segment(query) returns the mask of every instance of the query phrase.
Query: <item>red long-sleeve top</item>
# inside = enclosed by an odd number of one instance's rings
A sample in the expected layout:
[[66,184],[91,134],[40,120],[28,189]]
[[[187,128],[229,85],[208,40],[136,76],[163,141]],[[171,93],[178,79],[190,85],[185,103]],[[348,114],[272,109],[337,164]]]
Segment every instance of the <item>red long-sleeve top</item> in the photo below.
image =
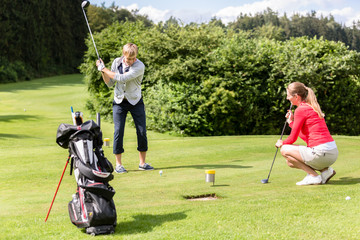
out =
[[328,129],[324,118],[321,119],[317,113],[316,113],[312,107],[305,103],[301,103],[297,108],[294,113],[294,121],[290,125],[291,129],[292,127],[291,133],[287,139],[283,141],[283,144],[290,144],[294,143],[297,139],[299,137],[305,141],[308,147],[314,147],[325,143],[334,141]]

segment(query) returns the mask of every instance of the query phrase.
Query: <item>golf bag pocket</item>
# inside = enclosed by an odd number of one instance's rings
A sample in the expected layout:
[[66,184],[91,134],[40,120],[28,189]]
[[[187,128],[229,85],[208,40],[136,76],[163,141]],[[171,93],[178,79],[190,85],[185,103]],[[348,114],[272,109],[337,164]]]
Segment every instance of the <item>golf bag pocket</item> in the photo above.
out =
[[115,190],[108,184],[106,184],[99,182],[96,182],[92,183],[87,183],[86,185],[82,186],[80,186],[84,188],[88,191],[95,194],[99,195],[109,201],[112,199],[115,194]]
[[116,209],[113,200],[109,200],[101,196],[88,191],[81,187],[78,187],[77,193],[73,194],[73,199],[68,203],[68,208],[70,219],[73,224],[79,228],[85,228],[97,226],[107,225],[111,225],[116,226],[117,217],[116,213]]
[[90,226],[88,217],[88,213],[86,208],[84,194],[84,189],[82,189],[78,188],[78,190],[72,197],[72,201],[69,202],[68,207],[70,219],[73,224],[79,228],[83,228],[88,227]]

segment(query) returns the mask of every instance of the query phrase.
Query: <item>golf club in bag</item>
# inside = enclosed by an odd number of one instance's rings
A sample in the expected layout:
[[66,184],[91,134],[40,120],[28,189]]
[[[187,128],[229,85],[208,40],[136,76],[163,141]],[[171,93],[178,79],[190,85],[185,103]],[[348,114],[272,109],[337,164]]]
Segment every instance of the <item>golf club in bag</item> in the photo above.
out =
[[[115,192],[108,182],[113,179],[113,166],[104,155],[102,147],[103,143],[100,126],[91,120],[82,123],[79,119],[75,119],[76,124],[81,124],[76,126],[69,124],[62,123],[58,128],[56,141],[59,146],[69,150],[69,155],[71,159],[71,163],[70,176],[73,169],[77,185],[77,190],[68,205],[68,209],[71,222],[79,228],[85,228],[87,233],[93,235],[114,233],[114,228],[117,223],[117,217],[116,210],[113,199]],[[75,117],[81,115],[74,113]]]
[[[274,158],[272,162],[272,163],[267,179],[262,179],[261,182],[262,183],[264,184],[269,182],[269,178],[273,167],[276,156],[279,149],[278,147],[276,150],[276,152]],[[281,133],[280,140],[281,140],[283,136],[285,128],[286,128],[287,121],[286,120]],[[292,107],[292,105],[291,103],[289,110],[291,111]]]
[[90,2],[88,1],[83,1],[81,5],[85,20],[86,20],[87,25],[92,41],[95,48],[96,53],[99,61],[100,59],[100,57],[95,43],[92,33],[91,29],[88,22],[87,16],[85,12],[84,8],[88,7],[90,4]]

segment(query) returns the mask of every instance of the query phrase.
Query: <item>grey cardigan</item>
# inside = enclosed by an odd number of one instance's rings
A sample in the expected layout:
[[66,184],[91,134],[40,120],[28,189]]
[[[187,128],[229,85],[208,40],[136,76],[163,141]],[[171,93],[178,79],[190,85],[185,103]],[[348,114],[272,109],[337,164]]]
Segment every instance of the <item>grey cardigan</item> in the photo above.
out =
[[[112,64],[111,69],[112,72],[115,72],[115,77],[108,82],[107,87],[112,87],[116,83],[114,90],[114,100],[118,105],[122,102],[125,97],[129,103],[135,106],[141,98],[141,85],[144,74],[145,69],[145,65],[141,61],[137,59],[130,68],[128,72],[121,74],[118,69],[122,61],[123,57],[115,59]],[[123,65],[124,67],[124,62]]]

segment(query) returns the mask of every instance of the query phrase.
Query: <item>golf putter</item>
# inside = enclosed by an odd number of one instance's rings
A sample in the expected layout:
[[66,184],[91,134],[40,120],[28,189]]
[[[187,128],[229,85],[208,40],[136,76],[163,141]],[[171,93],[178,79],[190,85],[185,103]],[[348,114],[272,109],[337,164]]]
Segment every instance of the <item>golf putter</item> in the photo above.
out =
[[[269,178],[274,164],[274,162],[276,158],[277,153],[279,149],[278,147],[276,150],[276,152],[274,158],[272,162],[272,163],[267,179],[262,179],[261,182],[262,183],[264,184],[269,182]],[[287,121],[285,121],[285,124],[284,124],[280,138],[281,141],[284,133],[284,129],[285,131]],[[292,104],[291,103],[289,111],[290,110],[292,109]]]

